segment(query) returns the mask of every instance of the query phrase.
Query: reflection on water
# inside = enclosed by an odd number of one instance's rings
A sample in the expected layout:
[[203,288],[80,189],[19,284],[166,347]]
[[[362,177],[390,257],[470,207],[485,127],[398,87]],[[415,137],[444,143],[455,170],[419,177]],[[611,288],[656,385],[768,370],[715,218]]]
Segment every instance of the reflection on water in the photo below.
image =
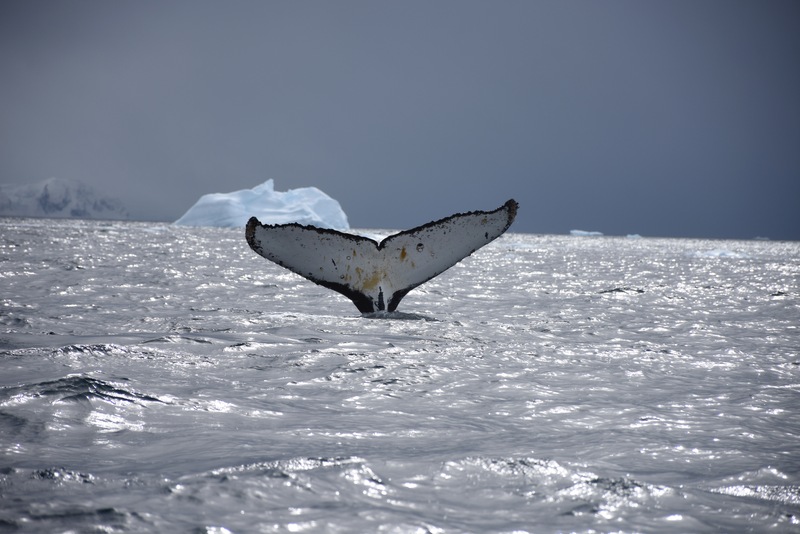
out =
[[800,528],[800,425],[792,415],[800,399],[799,304],[800,246],[796,243],[594,238],[508,234],[408,295],[399,312],[361,317],[348,300],[262,260],[249,250],[240,231],[150,224],[8,219],[0,220],[0,499],[0,530],[222,531],[602,531],[693,532],[790,530]]

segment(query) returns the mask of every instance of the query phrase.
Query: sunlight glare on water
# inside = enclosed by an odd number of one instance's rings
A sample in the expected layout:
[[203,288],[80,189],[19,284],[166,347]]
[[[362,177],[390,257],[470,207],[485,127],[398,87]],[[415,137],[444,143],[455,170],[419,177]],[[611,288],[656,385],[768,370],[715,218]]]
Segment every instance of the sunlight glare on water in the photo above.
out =
[[476,532],[646,531],[650,532],[791,531],[800,529],[800,424],[793,415],[800,400],[800,244],[791,242],[644,239],[507,234],[408,295],[397,313],[360,316],[350,301],[263,260],[248,249],[242,231],[139,223],[1,219],[0,274],[0,529],[26,532],[79,530],[245,532],[385,531]]

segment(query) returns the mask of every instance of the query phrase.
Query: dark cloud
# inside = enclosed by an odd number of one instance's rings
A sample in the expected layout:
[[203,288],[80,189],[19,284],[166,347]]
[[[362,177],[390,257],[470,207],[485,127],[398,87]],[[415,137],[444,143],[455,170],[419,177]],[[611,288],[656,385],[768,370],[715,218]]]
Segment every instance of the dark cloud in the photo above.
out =
[[800,238],[796,204],[800,194],[800,4],[790,1],[627,2],[466,2],[270,2],[140,1],[134,2],[5,0],[0,6],[0,179],[4,183],[58,176],[82,180],[123,198],[132,213],[149,219],[175,220],[203,193],[242,189],[274,177],[278,189],[315,185],[341,201],[354,227],[405,227],[456,211],[494,207],[513,195],[522,204],[516,231],[564,233],[573,228],[650,235]]

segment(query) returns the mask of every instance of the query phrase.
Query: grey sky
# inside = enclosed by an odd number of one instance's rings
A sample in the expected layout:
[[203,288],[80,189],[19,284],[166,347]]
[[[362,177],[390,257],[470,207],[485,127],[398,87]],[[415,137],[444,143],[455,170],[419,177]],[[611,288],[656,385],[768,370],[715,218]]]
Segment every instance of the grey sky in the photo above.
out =
[[340,201],[354,227],[404,228],[457,211],[494,208],[512,196],[522,204],[513,231],[562,234],[576,227],[615,235],[800,238],[800,2],[708,0],[646,1],[317,1],[80,1],[3,0],[0,4],[0,183],[38,181],[53,176],[81,180],[122,199],[134,216],[175,221],[203,193],[238,190],[275,178],[277,190],[314,185]]

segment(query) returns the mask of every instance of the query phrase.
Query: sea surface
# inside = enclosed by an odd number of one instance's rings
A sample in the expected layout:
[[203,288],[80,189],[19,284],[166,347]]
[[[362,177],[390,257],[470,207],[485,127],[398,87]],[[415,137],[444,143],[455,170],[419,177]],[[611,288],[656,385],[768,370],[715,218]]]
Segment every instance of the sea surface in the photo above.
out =
[[0,218],[0,532],[383,532],[387,533],[538,532],[800,532],[800,243],[507,234],[405,297],[397,313],[362,317],[349,300],[271,264],[248,249],[243,230],[180,227],[164,224]]

